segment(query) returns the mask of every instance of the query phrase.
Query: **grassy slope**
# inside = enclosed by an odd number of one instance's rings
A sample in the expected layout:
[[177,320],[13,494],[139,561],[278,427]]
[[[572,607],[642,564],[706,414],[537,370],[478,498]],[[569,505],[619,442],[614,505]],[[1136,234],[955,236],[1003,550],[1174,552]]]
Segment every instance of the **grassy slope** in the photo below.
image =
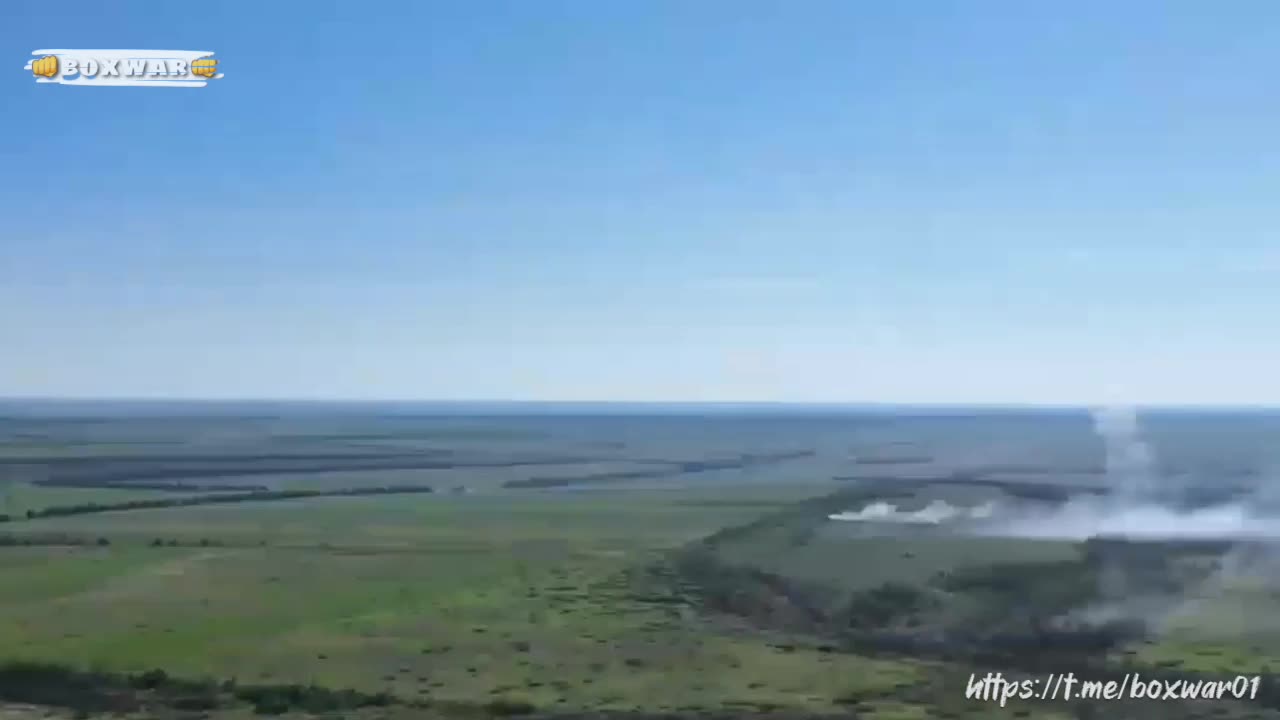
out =
[[[68,661],[83,667],[129,670],[163,667],[171,672],[266,682],[310,682],[391,691],[401,696],[472,701],[517,695],[549,708],[717,707],[739,703],[826,709],[850,690],[887,691],[918,676],[911,663],[777,649],[748,634],[722,632],[691,613],[629,598],[619,575],[626,567],[725,525],[746,521],[789,499],[775,488],[751,490],[729,502],[699,492],[603,493],[527,497],[387,498],[297,502],[237,508],[190,508],[67,518],[31,523],[28,528],[110,536],[110,548],[11,548],[0,550],[0,611],[9,621],[0,630],[3,657]],[[152,548],[145,543],[152,537],[212,538],[231,545],[217,548]],[[815,491],[798,487],[790,499]]]
[[[1067,710],[1043,705],[997,708],[961,700],[967,669],[917,661],[823,652],[794,638],[772,637],[701,616],[687,606],[641,602],[622,574],[662,552],[725,527],[746,523],[829,488],[819,485],[654,491],[309,500],[229,507],[199,507],[62,518],[23,523],[19,531],[80,533],[111,538],[110,548],[2,548],[0,602],[0,659],[47,659],[95,669],[137,670],[158,667],[186,676],[238,677],[242,682],[309,682],[393,693],[399,697],[477,703],[500,698],[527,700],[549,710],[735,708],[745,716],[771,706],[836,713],[855,701],[860,717],[882,720],[935,717],[1016,717],[1065,720]],[[894,544],[882,542],[883,557],[846,556],[844,564],[867,568],[893,565]],[[218,540],[223,547],[150,547],[152,537]],[[424,717],[393,709],[377,717]],[[973,558],[940,545],[959,561]]]

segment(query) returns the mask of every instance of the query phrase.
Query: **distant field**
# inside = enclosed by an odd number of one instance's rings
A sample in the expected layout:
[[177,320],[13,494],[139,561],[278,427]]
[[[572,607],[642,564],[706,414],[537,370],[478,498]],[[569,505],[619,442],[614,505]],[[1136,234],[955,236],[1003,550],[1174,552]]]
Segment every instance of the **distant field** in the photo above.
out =
[[822,486],[797,486],[793,489],[777,488],[756,495],[744,494],[733,501],[708,504],[709,496],[705,492],[633,493],[579,492],[512,494],[483,496],[433,496],[311,499],[221,506],[201,506],[53,518],[13,524],[5,530],[19,533],[54,532],[146,540],[156,536],[196,540],[203,538],[232,540],[243,543],[306,545],[420,547],[437,541],[464,538],[472,545],[500,547],[535,540],[652,546],[674,545],[785,504],[789,493],[792,499],[820,492]]
[[[594,462],[559,465],[555,464],[533,466],[495,467],[476,467],[445,469],[355,470],[300,473],[277,473],[253,476],[250,481],[275,489],[316,489],[382,486],[403,484],[432,486],[442,491],[458,488],[473,490],[492,490],[500,488],[507,482],[544,474],[573,477],[588,477],[596,474],[631,471],[652,468],[652,464],[621,462]],[[242,483],[247,480],[244,476],[202,477],[199,482],[209,485]]]
[[[646,707],[715,706],[729,701],[830,708],[835,698],[855,688],[891,688],[916,676],[911,664],[773,649],[750,638],[713,632],[689,611],[638,602],[627,595],[619,573],[647,556],[819,491],[819,487],[748,489],[729,498],[697,492],[568,494],[520,497],[454,497],[311,500],[258,506],[185,508],[54,519],[29,523],[23,528],[109,537],[110,548],[8,548],[0,550],[0,611],[7,620],[0,629],[2,657],[70,661],[84,667],[133,670],[161,667],[176,673],[265,681],[316,682],[461,701],[515,694],[547,707]],[[149,538],[215,539],[229,546],[206,548],[149,547]]]

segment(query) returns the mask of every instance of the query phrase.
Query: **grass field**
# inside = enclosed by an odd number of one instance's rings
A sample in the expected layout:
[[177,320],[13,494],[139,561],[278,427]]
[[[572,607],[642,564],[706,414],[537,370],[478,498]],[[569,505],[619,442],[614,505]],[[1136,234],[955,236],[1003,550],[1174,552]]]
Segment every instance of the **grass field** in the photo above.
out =
[[14,531],[72,533],[90,537],[105,535],[115,540],[148,541],[155,537],[197,541],[205,537],[241,545],[331,546],[338,547],[439,547],[441,543],[505,549],[538,540],[581,547],[616,547],[626,549],[669,547],[800,498],[825,491],[829,487],[821,484],[786,487],[745,488],[727,501],[720,493],[694,489],[657,492],[597,491],[518,493],[467,496],[389,497],[294,500],[274,503],[247,503],[236,506],[201,506],[44,519],[9,528]]
[[[24,547],[0,550],[0,611],[6,619],[0,637],[5,658],[58,661],[93,669],[135,671],[159,667],[176,674],[268,682],[305,682],[448,700],[517,696],[541,707],[652,708],[713,707],[737,703],[831,710],[849,692],[887,691],[916,677],[920,669],[909,663],[775,648],[750,635],[713,628],[689,609],[647,604],[629,596],[622,572],[649,556],[823,489],[816,487],[746,489],[729,502],[698,491],[654,493],[584,493],[519,497],[435,497],[317,500],[235,507],[202,507],[116,513],[31,522],[25,529],[110,538],[109,548]],[[222,547],[151,547],[152,538],[217,541]]]
[[837,533],[819,534],[812,541],[801,544],[773,541],[765,535],[722,548],[725,559],[735,564],[753,567],[805,581],[831,583],[849,591],[864,590],[892,582],[921,583],[944,571],[1004,564],[1064,561],[1079,557],[1078,549],[1071,542],[1031,541],[1015,543],[993,538],[881,537],[866,538],[848,537]]
[[[1092,599],[1093,567],[1079,544],[904,533],[880,534],[825,520],[828,513],[858,508],[886,489],[909,508],[937,499],[977,503],[1013,491],[997,484],[953,480],[1015,474],[1026,483],[1058,483],[1069,492],[1097,479],[1086,418],[952,417],[913,419],[874,414],[847,418],[494,418],[213,417],[39,420],[0,418],[0,511],[16,517],[0,529],[0,720],[71,716],[61,686],[35,700],[7,674],[16,662],[52,662],[52,677],[102,684],[107,697],[140,692],[145,704],[118,712],[130,718],[234,720],[291,710],[296,717],[457,720],[523,713],[564,720],[611,712],[639,720],[675,713],[679,717],[854,717],[877,720],[1112,717],[1097,709],[1016,703],[1004,708],[963,700],[974,641],[1026,633],[1037,613],[1060,613]],[[1201,672],[1271,667],[1272,646],[1259,631],[1243,638],[1232,613],[1266,618],[1276,599],[1265,591],[1216,597],[1188,613],[1178,631],[1116,649],[1114,662]],[[433,494],[266,500],[251,496],[235,504],[178,506],[27,518],[26,510],[180,497],[248,483],[274,489],[321,491],[406,485],[435,487]],[[1203,707],[1125,708],[1132,718],[1203,718]],[[206,695],[158,700],[161,686],[133,684],[162,670],[182,694],[201,684]],[[391,703],[318,708],[328,692],[349,692]],[[1276,718],[1266,708],[1220,705],[1208,715],[1217,718]],[[951,654],[881,640],[948,639]],[[551,477],[567,482],[552,489],[504,488],[508,482]],[[1218,463],[1184,450],[1180,463]],[[261,693],[286,693],[285,705],[261,701]],[[183,490],[142,489],[138,482],[169,484]],[[403,460],[423,467],[361,466]],[[812,619],[812,597],[829,603]]]

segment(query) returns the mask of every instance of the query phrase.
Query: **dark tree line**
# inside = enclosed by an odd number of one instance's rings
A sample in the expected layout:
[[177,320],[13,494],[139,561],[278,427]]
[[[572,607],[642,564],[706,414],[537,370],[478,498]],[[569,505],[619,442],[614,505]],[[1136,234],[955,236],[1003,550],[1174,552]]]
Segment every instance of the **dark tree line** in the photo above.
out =
[[[257,491],[186,497],[137,500],[114,503],[87,503],[57,506],[27,510],[24,517],[29,520],[35,519],[94,513],[179,507],[201,505],[284,500],[323,497],[343,497],[400,494],[431,493],[435,490],[431,486],[399,485],[391,486],[329,490],[295,490]],[[0,515],[0,522],[7,522],[17,519],[7,515]]]
[[241,702],[250,704],[260,714],[282,714],[296,710],[313,713],[322,713],[393,705],[397,700],[387,693],[367,693],[351,689],[334,689],[312,685],[244,685],[231,680],[221,681],[177,678],[160,669],[130,675],[78,670],[66,665],[24,662],[0,663],[0,701],[25,703],[70,708],[82,713],[126,713],[136,711],[144,705],[143,697],[157,699],[176,709],[191,711],[207,711]]
[[816,453],[811,450],[741,455],[737,458],[663,463],[663,467],[653,469],[607,472],[584,476],[536,476],[525,479],[506,481],[502,487],[513,489],[555,488],[591,484],[667,478],[689,474],[745,468],[778,463],[812,456]]

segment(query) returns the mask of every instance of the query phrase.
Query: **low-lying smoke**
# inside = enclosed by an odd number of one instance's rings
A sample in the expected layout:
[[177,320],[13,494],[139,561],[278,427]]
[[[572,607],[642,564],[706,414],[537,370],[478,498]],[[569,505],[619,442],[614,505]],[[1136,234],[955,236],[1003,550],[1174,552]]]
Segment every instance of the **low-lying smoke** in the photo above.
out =
[[1035,539],[1084,540],[1097,537],[1154,541],[1181,540],[1259,540],[1280,538],[1280,522],[1273,516],[1258,515],[1247,503],[1239,502],[1189,510],[1174,508],[1153,503],[1125,504],[1106,498],[1081,498],[1049,511],[1026,510],[1001,517],[996,522],[976,529],[980,534]]
[[1188,509],[1174,502],[1170,489],[1160,487],[1153,451],[1143,436],[1137,411],[1130,408],[1106,408],[1094,412],[1094,429],[1104,444],[1106,477],[1109,493],[1101,497],[1081,496],[1050,510],[1025,510],[1007,515],[979,531],[985,534],[1032,538],[1078,540],[1100,537],[1140,540],[1259,540],[1280,538],[1280,517],[1266,510],[1252,498],[1204,507]]
[[[1229,502],[1190,508],[1174,487],[1162,483],[1151,447],[1144,439],[1137,412],[1122,407],[1095,411],[1093,427],[1104,445],[1106,495],[1082,493],[1062,504],[1032,501],[1008,501],[965,509],[937,500],[920,510],[905,511],[883,502],[831,516],[833,520],[934,525],[959,534],[1026,539],[1081,541],[1098,538],[1140,541],[1226,541],[1232,545],[1203,575],[1179,581],[1179,590],[1142,580],[1145,569],[1136,568],[1117,557],[1104,556],[1099,576],[1098,600],[1064,614],[1059,620],[1073,624],[1095,625],[1116,621],[1135,622],[1157,632],[1192,625],[1200,615],[1222,616],[1224,607],[1235,607],[1226,614],[1239,614],[1241,608],[1231,605],[1232,594],[1259,588],[1280,592],[1280,493],[1280,483],[1259,485],[1251,494]],[[1280,621],[1270,621],[1279,634]]]
[[892,504],[883,502],[872,503],[857,511],[848,511],[828,516],[833,520],[863,522],[884,522],[919,525],[937,525],[944,522],[969,519],[985,519],[991,517],[996,508],[994,502],[972,507],[956,506],[936,499],[920,510],[913,511],[901,510]]
[[1161,486],[1153,451],[1144,438],[1138,413],[1133,408],[1106,408],[1093,412],[1093,426],[1104,446],[1106,495],[1082,495],[1053,508],[1040,503],[989,504],[973,508],[956,507],[936,500],[922,510],[904,511],[882,502],[830,516],[832,520],[942,525],[954,525],[958,531],[982,535],[1037,539],[1083,540],[1098,537],[1140,540],[1257,540],[1280,539],[1280,515],[1263,495],[1277,492],[1265,487],[1246,498],[1228,503],[1189,509],[1179,502],[1172,488]]

